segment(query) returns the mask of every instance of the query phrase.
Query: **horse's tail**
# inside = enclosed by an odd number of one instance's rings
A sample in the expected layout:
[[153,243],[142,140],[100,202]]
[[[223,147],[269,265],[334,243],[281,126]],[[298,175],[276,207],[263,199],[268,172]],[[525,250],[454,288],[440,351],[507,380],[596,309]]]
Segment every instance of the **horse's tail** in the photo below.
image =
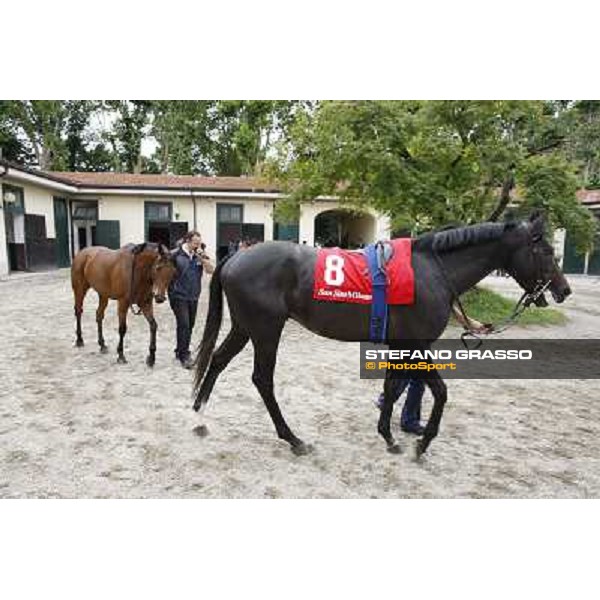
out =
[[202,340],[195,361],[196,374],[195,372],[194,391],[197,395],[214,350],[222,322],[223,308],[223,296],[222,285],[220,275],[223,267],[229,259],[231,255],[228,255],[218,263],[212,275],[210,286],[209,306]]

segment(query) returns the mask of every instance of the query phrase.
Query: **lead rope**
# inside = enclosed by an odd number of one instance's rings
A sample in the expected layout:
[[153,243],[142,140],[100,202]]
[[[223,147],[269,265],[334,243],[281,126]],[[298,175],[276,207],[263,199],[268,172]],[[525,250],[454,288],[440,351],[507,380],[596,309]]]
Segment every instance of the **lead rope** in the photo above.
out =
[[449,277],[438,253],[434,249],[433,253],[453,296],[453,302],[456,302],[463,317],[467,325],[462,326],[466,329],[461,335],[461,340],[466,349],[469,349],[467,338],[471,338],[476,340],[476,344],[470,349],[477,349],[482,345],[483,341],[482,336],[496,335],[505,331],[513,325],[523,312],[545,292],[551,284],[551,279],[544,283],[540,279],[532,292],[524,292],[517,302],[512,312],[506,319],[502,320],[498,326],[492,324],[486,332],[480,333],[476,332],[469,326],[470,320],[467,316],[458,294],[452,282]]
[[134,285],[134,277],[135,261],[136,255],[132,253],[132,257],[131,276],[130,281],[129,302],[129,306],[133,315],[137,316],[141,314],[142,311],[138,304],[138,308],[137,313],[134,307],[133,299]]

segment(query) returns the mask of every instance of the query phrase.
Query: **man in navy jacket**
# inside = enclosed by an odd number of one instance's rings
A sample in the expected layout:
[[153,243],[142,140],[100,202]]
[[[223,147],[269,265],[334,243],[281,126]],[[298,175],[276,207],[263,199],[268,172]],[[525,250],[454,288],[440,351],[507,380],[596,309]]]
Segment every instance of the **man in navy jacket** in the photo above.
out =
[[201,236],[197,231],[189,231],[184,237],[181,244],[173,254],[177,268],[177,272],[171,282],[169,289],[169,301],[176,318],[177,328],[177,345],[175,351],[176,358],[180,361],[183,367],[188,369],[192,367],[192,363],[189,349],[193,327],[194,327],[201,288],[201,281],[204,270],[209,274],[213,272],[214,268],[204,251]]

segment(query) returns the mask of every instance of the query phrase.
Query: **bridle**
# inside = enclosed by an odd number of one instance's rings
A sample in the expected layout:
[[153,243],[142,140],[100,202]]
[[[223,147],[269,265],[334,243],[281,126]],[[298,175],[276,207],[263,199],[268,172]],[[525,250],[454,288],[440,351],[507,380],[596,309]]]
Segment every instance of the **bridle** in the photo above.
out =
[[471,338],[477,341],[474,348],[478,348],[483,343],[482,336],[496,335],[505,331],[514,325],[523,312],[540,298],[551,285],[552,278],[544,279],[539,244],[542,240],[542,236],[535,236],[530,239],[529,243],[535,264],[537,276],[533,290],[524,292],[519,299],[508,317],[500,321],[497,325],[491,324],[485,332],[476,332],[468,325],[470,321],[465,311],[455,287],[449,276],[437,251],[433,249],[433,254],[448,285],[452,294],[452,302],[457,304],[465,323],[465,330],[461,335],[461,340],[467,349],[467,338]]
[[[137,312],[134,306],[133,298],[134,294],[134,281],[135,269],[136,257],[145,249],[135,252],[136,246],[132,250],[132,261],[131,270],[130,285],[129,306],[133,315],[138,316],[142,314],[142,309],[138,302],[137,307]],[[152,290],[150,293],[150,298],[152,298]],[[156,256],[160,257],[160,253]]]
[[139,253],[135,253],[132,249],[132,259],[131,272],[130,285],[129,304],[132,314],[137,316],[141,314],[142,310],[138,304],[138,308],[137,313],[134,307],[133,299],[134,293],[134,282],[135,266],[136,258]]

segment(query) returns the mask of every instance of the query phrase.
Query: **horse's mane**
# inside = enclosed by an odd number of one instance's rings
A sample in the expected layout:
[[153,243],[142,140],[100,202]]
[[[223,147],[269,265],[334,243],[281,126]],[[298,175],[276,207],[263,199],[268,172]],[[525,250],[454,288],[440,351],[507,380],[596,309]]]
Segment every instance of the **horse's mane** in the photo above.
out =
[[486,222],[484,223],[466,226],[446,228],[437,231],[424,234],[418,237],[415,241],[415,247],[423,249],[427,248],[437,252],[444,252],[455,249],[495,240],[499,239],[503,235],[507,229],[514,227],[515,223],[496,223]]

